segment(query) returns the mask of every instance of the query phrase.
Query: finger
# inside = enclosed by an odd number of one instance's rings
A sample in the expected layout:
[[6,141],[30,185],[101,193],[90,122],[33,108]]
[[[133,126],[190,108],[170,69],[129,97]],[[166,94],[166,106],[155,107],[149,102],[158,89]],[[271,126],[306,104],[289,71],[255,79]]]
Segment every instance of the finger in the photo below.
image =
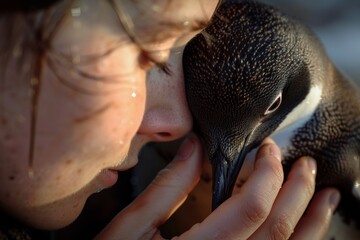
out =
[[221,205],[201,223],[191,228],[189,231],[182,235],[186,239],[246,239],[264,222],[270,211],[277,194],[280,189],[283,179],[283,172],[280,160],[281,159],[279,147],[272,143],[266,143],[261,146],[259,150],[256,158],[254,171],[250,177],[243,186],[238,194],[233,196]]
[[277,198],[269,216],[264,223],[250,239],[288,239],[293,232],[296,225],[303,214],[314,193],[315,185],[315,180],[316,164],[314,160],[304,156],[295,162],[289,174],[288,178],[285,182]]
[[170,215],[181,205],[186,198],[188,194],[194,187],[200,178],[201,170],[201,149],[199,141],[195,136],[190,136],[182,145],[177,155],[171,163],[164,169],[160,172],[156,178],[142,194],[126,208],[115,217],[111,222],[101,233],[98,237],[108,239],[149,239],[155,236],[159,236],[157,227],[167,220]]
[[340,198],[340,194],[338,190],[332,188],[328,188],[320,191],[316,193],[304,215],[297,226],[296,225],[295,231],[291,237],[291,239],[295,240],[299,239],[323,239],[329,227],[333,213],[339,202]]

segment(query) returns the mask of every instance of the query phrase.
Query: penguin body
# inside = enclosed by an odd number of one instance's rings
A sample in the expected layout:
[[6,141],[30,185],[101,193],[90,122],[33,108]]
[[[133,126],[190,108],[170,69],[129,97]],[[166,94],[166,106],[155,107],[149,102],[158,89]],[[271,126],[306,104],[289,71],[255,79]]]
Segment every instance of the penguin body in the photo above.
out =
[[183,63],[186,93],[189,106],[194,118],[194,128],[203,140],[208,156],[213,168],[213,210],[230,196],[238,174],[247,154],[258,146],[265,137],[270,136],[280,145],[283,156],[283,166],[286,175],[294,161],[303,156],[310,156],[317,160],[318,171],[316,182],[317,189],[329,186],[338,188],[342,194],[339,210],[343,220],[360,222],[360,91],[342,75],[327,56],[321,44],[314,34],[299,22],[287,16],[275,8],[251,1],[230,0],[221,4],[207,28],[188,43],[184,50]]

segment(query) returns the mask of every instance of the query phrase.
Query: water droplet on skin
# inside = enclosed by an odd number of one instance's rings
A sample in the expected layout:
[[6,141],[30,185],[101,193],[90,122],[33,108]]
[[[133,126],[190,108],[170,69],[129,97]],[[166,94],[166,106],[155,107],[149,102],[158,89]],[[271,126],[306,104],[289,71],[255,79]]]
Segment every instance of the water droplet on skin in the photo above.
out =
[[72,8],[71,11],[71,15],[74,17],[79,17],[80,16],[82,12],[80,7],[74,7],[76,8]]
[[191,23],[188,21],[184,21],[183,24],[183,26],[187,26]]
[[135,98],[137,96],[136,92],[132,92],[131,95],[131,97]]
[[355,196],[359,201],[360,199],[360,183],[357,181],[356,181],[353,186],[352,191],[353,196]]
[[163,8],[157,4],[155,4],[151,7],[152,11],[157,12],[161,12],[159,11]]
[[34,177],[34,171],[32,167],[29,167],[28,171],[28,175],[29,179],[33,179]]
[[35,86],[38,85],[39,81],[40,80],[36,77],[32,77],[30,82],[31,86]]

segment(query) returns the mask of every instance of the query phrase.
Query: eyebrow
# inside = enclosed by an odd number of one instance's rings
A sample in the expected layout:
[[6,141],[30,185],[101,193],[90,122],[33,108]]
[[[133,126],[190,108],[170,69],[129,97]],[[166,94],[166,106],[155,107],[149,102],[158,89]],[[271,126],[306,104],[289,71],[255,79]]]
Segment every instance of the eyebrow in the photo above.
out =
[[[186,21],[175,21],[171,22],[167,21],[160,21],[156,24],[158,28],[163,29],[159,32],[158,30],[156,34],[152,34],[149,35],[146,31],[147,30],[146,26],[140,26],[142,27],[138,29],[137,28],[137,32],[142,32],[142,28],[143,27],[145,31],[144,31],[143,30],[144,38],[140,37],[143,41],[143,43],[150,42],[158,42],[168,38],[173,37],[175,33],[178,34],[185,34],[204,29],[208,24],[210,20],[204,19],[194,19],[196,20]],[[136,38],[139,38],[139,35],[137,35]],[[154,33],[154,29],[152,29],[152,32]],[[165,29],[170,29],[168,30],[164,30]]]
[[160,20],[159,24],[162,26],[164,26],[179,30],[187,30],[191,31],[200,30],[206,27],[208,24],[210,20],[211,19],[197,19],[189,21],[184,20],[186,21],[166,22],[161,22]]

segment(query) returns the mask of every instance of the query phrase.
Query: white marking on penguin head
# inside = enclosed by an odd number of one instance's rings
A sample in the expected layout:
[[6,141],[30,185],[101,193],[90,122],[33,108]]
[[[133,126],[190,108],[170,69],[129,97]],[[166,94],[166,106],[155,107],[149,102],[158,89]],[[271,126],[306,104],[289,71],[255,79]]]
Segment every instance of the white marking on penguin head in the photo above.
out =
[[[295,124],[299,127],[309,120],[314,113],[320,102],[322,97],[322,87],[318,85],[315,85],[311,87],[309,92],[304,100],[297,105],[291,112],[289,112],[283,121],[278,127],[275,131],[274,133],[280,132],[280,131],[289,127]],[[301,124],[300,126],[298,125]]]
[[301,102],[290,112],[287,115],[283,121],[273,133],[271,136],[274,140],[279,146],[284,154],[287,148],[290,144],[290,140],[293,136],[296,130],[304,126],[306,122],[310,120],[319,104],[321,100],[322,96],[322,86],[318,85],[312,85],[310,90],[305,99]]

